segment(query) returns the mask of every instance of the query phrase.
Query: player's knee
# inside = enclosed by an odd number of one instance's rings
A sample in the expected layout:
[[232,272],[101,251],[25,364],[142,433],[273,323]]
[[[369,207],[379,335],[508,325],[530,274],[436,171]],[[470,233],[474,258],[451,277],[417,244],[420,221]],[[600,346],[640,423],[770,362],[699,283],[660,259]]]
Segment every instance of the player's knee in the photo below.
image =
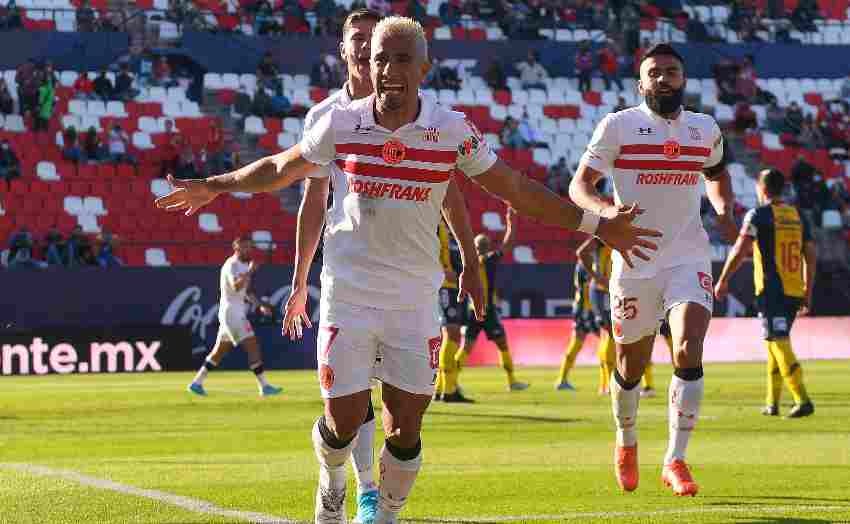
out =
[[400,447],[408,448],[414,446],[420,438],[421,424],[421,417],[414,413],[410,413],[399,416],[394,416],[390,424],[385,429],[386,437]]
[[692,367],[700,363],[703,349],[703,341],[701,336],[690,336],[686,335],[674,340],[674,362],[680,367]]
[[347,441],[354,437],[360,427],[364,422],[366,414],[359,410],[343,409],[338,410],[332,409],[326,409],[325,417],[327,425],[337,439],[341,441]]

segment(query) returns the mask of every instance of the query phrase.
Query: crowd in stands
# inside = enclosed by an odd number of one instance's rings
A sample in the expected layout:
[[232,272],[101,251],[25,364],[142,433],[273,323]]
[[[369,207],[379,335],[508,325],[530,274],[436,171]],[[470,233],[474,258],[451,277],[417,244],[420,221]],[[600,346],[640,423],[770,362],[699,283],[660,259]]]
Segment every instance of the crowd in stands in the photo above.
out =
[[101,267],[119,267],[125,264],[115,253],[119,245],[119,238],[105,229],[94,237],[85,234],[81,226],[73,227],[66,239],[56,227],[51,228],[42,239],[36,239],[27,226],[21,226],[10,238],[8,244],[8,258],[6,262],[8,269],[44,269],[50,267],[64,267],[68,268],[88,266]]

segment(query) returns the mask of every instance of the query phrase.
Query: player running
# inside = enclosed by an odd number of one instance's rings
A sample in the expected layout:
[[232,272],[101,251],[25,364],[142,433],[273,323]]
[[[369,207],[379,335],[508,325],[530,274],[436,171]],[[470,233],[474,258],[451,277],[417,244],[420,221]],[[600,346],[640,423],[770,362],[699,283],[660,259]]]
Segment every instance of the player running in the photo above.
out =
[[595,191],[595,181],[610,172],[618,205],[640,200],[647,210],[638,220],[643,225],[665,231],[657,256],[650,261],[638,261],[628,268],[621,253],[614,255],[610,286],[617,363],[611,385],[612,408],[616,423],[615,474],[621,488],[630,492],[638,487],[637,418],[640,379],[651,356],[656,330],[667,312],[674,342],[674,373],[669,390],[669,445],[663,462],[662,479],[678,495],[696,495],[698,488],[685,461],[687,445],[697,421],[703,394],[702,348],[712,311],[711,249],[700,219],[700,177],[704,178],[706,192],[719,217],[719,225],[730,240],[734,237],[734,197],[723,157],[723,138],[717,123],[710,116],[683,110],[682,101],[686,82],[683,59],[670,44],[657,44],[647,51],[640,64],[639,90],[645,101],[639,106],[607,115],[597,127],[570,187],[570,196],[581,207],[605,215],[617,210]]
[[573,278],[573,283],[575,290],[573,304],[573,332],[563,357],[555,387],[559,391],[574,391],[577,389],[568,381],[569,374],[574,366],[578,354],[582,348],[587,335],[591,333],[599,333],[590,303],[589,292],[590,276],[581,264],[577,263],[574,267]]
[[[285,316],[303,318],[310,325],[306,310],[307,296],[307,276],[318,246],[325,221],[326,209],[332,175],[328,170],[339,169],[334,163],[327,167],[318,169],[320,176],[306,178],[304,194],[297,218],[296,255],[291,294],[285,306]],[[378,13],[364,9],[358,9],[349,14],[343,26],[343,40],[340,45],[340,53],[347,66],[348,78],[342,89],[311,109],[305,119],[304,128],[307,135],[319,119],[335,107],[345,107],[353,101],[369,96],[373,92],[369,71],[370,43],[374,27],[381,17]],[[374,454],[375,417],[370,395],[366,419],[358,430],[352,455],[358,490],[356,523],[368,523],[373,521],[377,512],[378,492],[373,470]],[[443,206],[443,213],[455,222],[467,244],[466,256],[458,250],[458,261],[466,260],[473,264],[471,270],[465,274],[460,266],[454,278],[453,298],[457,300],[458,293],[465,293],[467,289],[474,288],[473,297],[483,312],[483,290],[477,279],[477,259],[473,254],[473,237],[464,201],[456,184],[451,182]],[[458,275],[463,288],[458,289]],[[473,277],[472,285],[467,277]]]
[[511,254],[516,240],[516,227],[514,223],[515,211],[509,207],[506,213],[506,231],[499,249],[491,249],[491,239],[486,235],[480,234],[475,237],[475,247],[478,253],[482,283],[484,281],[486,308],[485,317],[483,321],[468,315],[464,323],[462,344],[455,356],[456,370],[452,377],[446,379],[444,401],[452,401],[447,399],[449,395],[455,395],[455,401],[468,401],[458,391],[457,379],[480,333],[484,331],[488,339],[497,345],[499,352],[499,363],[506,373],[508,391],[521,391],[530,387],[527,383],[515,380],[513,363],[504,329],[498,311],[498,296],[496,275],[499,263],[506,252]]
[[[345,522],[345,464],[367,412],[372,376],[382,380],[383,419],[386,438],[380,461],[379,507],[374,523],[394,523],[407,500],[422,463],[420,432],[422,417],[432,397],[440,343],[436,314],[436,294],[443,277],[438,258],[436,232],[441,206],[453,172],[457,169],[522,213],[565,228],[597,235],[630,258],[649,259],[643,250],[658,247],[643,236],[660,236],[660,232],[631,225],[642,211],[635,205],[604,217],[584,212],[498,159],[477,129],[461,113],[450,111],[417,92],[429,68],[427,41],[422,27],[412,19],[392,16],[384,19],[375,26],[371,43],[371,76],[375,95],[332,110],[315,123],[299,144],[229,173],[200,180],[169,180],[175,189],[156,201],[158,208],[192,214],[224,192],[274,192],[315,173],[315,167],[335,163],[342,169],[333,172],[334,206],[328,215],[318,338],[319,378],[326,411],[313,427],[313,440],[320,466],[315,522]],[[294,329],[292,317],[286,319],[288,332]],[[382,360],[379,366],[374,365],[379,350]]]
[[760,207],[748,211],[737,240],[730,252],[715,288],[717,300],[727,296],[729,280],[749,254],[753,253],[756,305],[768,351],[767,368],[767,402],[761,413],[772,417],[779,415],[779,403],[783,378],[796,403],[785,418],[799,418],[814,414],[814,406],[806,391],[801,367],[791,347],[790,333],[796,314],[807,315],[810,309],[816,269],[816,250],[808,222],[803,219],[795,207],[784,202],[781,197],[785,186],[785,176],[777,170],[769,169],[759,173],[757,191]]
[[598,391],[600,395],[608,395],[610,379],[615,366],[615,354],[614,341],[611,336],[611,316],[610,301],[608,290],[612,267],[612,249],[594,237],[590,237],[581,244],[577,251],[578,262],[591,275],[591,282],[589,288],[591,306],[594,314],[594,319],[600,333],[597,354],[599,361],[599,386]]
[[249,367],[255,375],[261,396],[278,395],[283,389],[272,385],[265,378],[261,349],[247,316],[246,302],[258,307],[262,314],[269,316],[274,313],[268,305],[262,303],[249,291],[252,278],[259,266],[250,258],[254,247],[250,239],[241,236],[233,241],[234,253],[224,263],[220,272],[220,286],[221,294],[218,317],[219,329],[215,345],[187,389],[191,392],[201,396],[208,395],[203,385],[209,372],[217,368],[224,356],[239,345],[248,355]]

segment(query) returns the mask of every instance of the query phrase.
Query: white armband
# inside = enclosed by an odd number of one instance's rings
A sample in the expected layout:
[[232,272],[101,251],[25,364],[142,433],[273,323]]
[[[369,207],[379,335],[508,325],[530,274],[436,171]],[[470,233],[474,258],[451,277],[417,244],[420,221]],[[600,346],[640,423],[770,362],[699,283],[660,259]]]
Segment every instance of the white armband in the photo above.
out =
[[600,215],[593,213],[589,211],[585,210],[583,213],[580,224],[577,231],[593,235],[596,233],[598,226],[600,222]]

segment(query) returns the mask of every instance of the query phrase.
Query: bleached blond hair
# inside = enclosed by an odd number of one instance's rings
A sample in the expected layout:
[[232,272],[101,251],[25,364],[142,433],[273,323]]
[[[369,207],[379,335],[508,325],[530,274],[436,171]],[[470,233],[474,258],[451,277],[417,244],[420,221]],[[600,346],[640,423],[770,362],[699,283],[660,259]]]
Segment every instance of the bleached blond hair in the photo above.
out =
[[400,16],[390,16],[381,20],[374,28],[372,37],[373,43],[372,50],[376,47],[374,44],[382,39],[392,37],[403,37],[411,40],[414,44],[417,50],[426,61],[428,58],[428,46],[425,32],[421,24],[412,18]]

